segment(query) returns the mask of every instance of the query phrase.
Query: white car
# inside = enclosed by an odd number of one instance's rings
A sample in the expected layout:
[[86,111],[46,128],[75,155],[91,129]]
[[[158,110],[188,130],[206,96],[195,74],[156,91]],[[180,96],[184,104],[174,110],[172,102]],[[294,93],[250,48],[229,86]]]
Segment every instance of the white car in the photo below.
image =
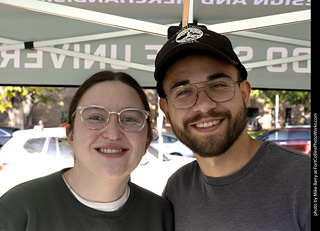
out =
[[[45,128],[42,130],[39,128],[18,131],[14,133],[12,139],[3,146],[0,152],[0,196],[13,187],[21,183],[50,174],[64,168],[68,168],[74,166],[74,160],[73,155],[69,148],[66,138],[65,128],[60,127],[58,128]],[[137,168],[131,173],[131,181],[141,186],[160,195],[165,187],[168,178],[180,167],[194,160],[195,158],[179,157],[164,155],[164,161],[157,159],[158,152],[155,148],[150,147]]]
[[163,154],[163,161],[158,159],[158,150],[151,146],[150,145],[147,152],[141,161],[139,166],[131,173],[131,181],[136,184],[153,192],[159,195],[162,195],[164,189],[166,184],[169,177],[180,168],[185,165],[195,160],[195,158],[179,156],[174,156]]
[[47,175],[68,167],[72,167],[74,162],[73,155],[69,148],[66,138],[66,133],[65,128],[61,127],[55,128],[45,128],[42,130],[38,127],[33,129],[17,131],[13,133],[13,137],[1,148],[0,155],[0,196],[2,195],[11,188],[23,182]]
[[162,134],[163,142],[163,143],[161,146],[159,143],[159,139],[151,143],[151,146],[157,149],[158,150],[163,150],[161,151],[165,154],[175,155],[178,156],[193,157],[194,159],[194,155],[192,151],[186,146],[177,139],[174,135],[170,134]]

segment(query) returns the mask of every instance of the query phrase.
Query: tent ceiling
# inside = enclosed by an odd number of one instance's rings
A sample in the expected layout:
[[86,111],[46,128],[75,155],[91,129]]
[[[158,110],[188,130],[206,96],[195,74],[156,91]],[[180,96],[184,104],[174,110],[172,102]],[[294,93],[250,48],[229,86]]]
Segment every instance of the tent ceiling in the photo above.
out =
[[[0,19],[0,74],[0,84],[71,85],[78,85],[91,74],[103,68],[125,71],[133,75],[143,86],[150,87],[154,86],[153,69],[154,57],[157,51],[166,40],[167,27],[172,24],[177,25],[181,21],[183,5],[180,0],[116,0],[112,1],[92,0],[48,0],[44,1],[28,0],[0,0]],[[310,89],[310,9],[311,1],[305,0],[254,0],[250,1],[222,0],[200,0],[194,2],[193,17],[198,23],[218,32],[227,34],[246,67],[250,69],[249,79],[256,88]],[[24,50],[25,41],[34,41],[35,50]]]

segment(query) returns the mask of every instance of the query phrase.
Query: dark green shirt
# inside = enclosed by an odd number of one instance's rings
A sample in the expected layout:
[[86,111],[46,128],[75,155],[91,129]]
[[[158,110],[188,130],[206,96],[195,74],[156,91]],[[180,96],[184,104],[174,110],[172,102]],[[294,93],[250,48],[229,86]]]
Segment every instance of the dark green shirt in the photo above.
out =
[[52,174],[48,176],[37,179],[18,185],[9,191],[0,198],[0,230],[13,230],[17,231],[24,230],[36,230],[45,231],[55,230],[59,231],[102,230],[118,231],[122,230],[143,231],[160,231],[164,230],[168,231],[173,230],[173,213],[171,204],[167,201],[159,196],[138,186],[133,183],[129,182],[130,190],[130,195],[126,203],[118,210],[114,212],[103,212],[88,207],[79,202],[69,190],[62,177],[63,170]]
[[310,157],[291,149],[282,147],[270,142],[265,142],[250,161],[239,171],[231,175],[223,177],[210,177],[205,175],[196,161],[190,163],[181,168],[169,178],[164,195],[173,204],[175,217],[175,231],[211,230],[218,231],[311,231],[311,204]]

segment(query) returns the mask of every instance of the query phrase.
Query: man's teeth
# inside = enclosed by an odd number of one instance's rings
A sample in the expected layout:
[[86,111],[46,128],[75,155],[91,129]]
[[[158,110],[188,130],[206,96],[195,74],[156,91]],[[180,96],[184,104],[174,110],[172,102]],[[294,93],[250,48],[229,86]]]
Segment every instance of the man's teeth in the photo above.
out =
[[99,150],[99,151],[106,154],[110,154],[119,153],[124,151],[124,149],[107,149],[101,148],[97,150]]
[[216,125],[217,124],[222,120],[214,120],[214,121],[203,123],[196,124],[195,127],[202,128],[210,127]]

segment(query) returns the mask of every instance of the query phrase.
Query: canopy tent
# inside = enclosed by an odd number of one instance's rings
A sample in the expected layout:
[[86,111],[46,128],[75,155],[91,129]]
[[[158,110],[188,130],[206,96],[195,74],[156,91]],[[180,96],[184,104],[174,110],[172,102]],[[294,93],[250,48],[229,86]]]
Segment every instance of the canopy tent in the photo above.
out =
[[[0,85],[35,85],[76,86],[81,84],[90,75],[102,69],[110,69],[116,71],[124,71],[135,77],[143,87],[155,87],[155,82],[153,78],[154,62],[156,54],[167,39],[168,28],[173,25],[178,26],[182,19],[183,7],[183,0],[17,0],[0,0],[0,58]],[[311,51],[310,46],[310,14],[311,0],[198,0],[190,2],[188,17],[189,22],[197,21],[198,25],[206,25],[208,29],[227,35],[234,45],[234,49],[249,72],[249,79],[254,88],[310,90]]]

